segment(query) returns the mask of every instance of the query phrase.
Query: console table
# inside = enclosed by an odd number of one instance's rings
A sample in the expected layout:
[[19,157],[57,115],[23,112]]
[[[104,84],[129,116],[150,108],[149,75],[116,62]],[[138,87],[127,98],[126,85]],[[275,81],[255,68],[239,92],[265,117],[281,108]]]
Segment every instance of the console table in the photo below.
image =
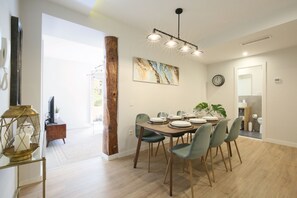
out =
[[[42,197],[45,198],[46,196],[46,159],[44,156],[43,150],[42,147],[38,147],[36,151],[33,152],[32,157],[32,158],[27,160],[16,162],[10,162],[10,160],[9,158],[5,156],[0,154],[0,170],[14,167],[16,168],[16,181],[17,189],[16,187],[15,197],[19,197],[19,193],[21,189],[22,188],[27,187],[33,184],[38,183],[42,183]],[[21,186],[19,181],[20,179],[19,168],[20,166],[34,163],[38,163],[36,162],[41,162],[42,164],[42,180],[38,182],[33,183]]]
[[47,144],[46,146],[48,147],[49,142],[53,140],[59,139],[63,139],[64,144],[65,144],[66,132],[66,123],[64,123],[61,119],[57,119],[56,121],[55,119],[55,123],[46,123],[45,128],[46,126],[46,136]]

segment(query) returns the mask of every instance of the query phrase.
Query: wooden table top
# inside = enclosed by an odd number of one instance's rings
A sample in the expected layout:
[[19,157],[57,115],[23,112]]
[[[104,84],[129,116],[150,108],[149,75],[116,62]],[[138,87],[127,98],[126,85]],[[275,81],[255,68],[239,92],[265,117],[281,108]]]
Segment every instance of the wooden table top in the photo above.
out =
[[[162,124],[154,124],[146,122],[142,122],[144,123],[136,123],[136,125],[137,125],[151,131],[162,134],[166,136],[178,136],[185,133],[190,132],[195,132],[202,124],[192,124],[192,126],[190,127],[174,127],[174,128],[170,126],[170,123]],[[210,124],[215,125],[218,123],[218,119],[217,121],[209,121],[206,123],[212,123]]]

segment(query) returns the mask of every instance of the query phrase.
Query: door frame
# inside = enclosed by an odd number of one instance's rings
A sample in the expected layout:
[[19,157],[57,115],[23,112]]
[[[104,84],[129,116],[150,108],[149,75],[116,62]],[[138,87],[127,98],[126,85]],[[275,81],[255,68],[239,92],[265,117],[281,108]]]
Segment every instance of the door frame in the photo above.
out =
[[238,116],[238,95],[237,91],[238,83],[238,70],[240,69],[249,68],[259,66],[263,67],[262,68],[262,117],[263,121],[262,126],[262,140],[265,140],[266,138],[266,130],[267,122],[266,118],[267,106],[267,63],[265,62],[257,62],[255,63],[244,63],[234,67],[234,82],[235,88],[234,92],[235,104],[235,114],[237,118]]

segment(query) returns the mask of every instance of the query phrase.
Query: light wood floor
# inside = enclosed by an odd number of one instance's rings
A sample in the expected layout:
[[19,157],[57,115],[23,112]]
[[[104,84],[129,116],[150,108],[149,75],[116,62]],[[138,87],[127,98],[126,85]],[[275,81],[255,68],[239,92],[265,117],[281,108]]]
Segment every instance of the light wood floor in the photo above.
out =
[[[196,197],[246,197],[250,198],[281,197],[297,197],[297,148],[288,147],[269,143],[265,143],[261,141],[240,137],[238,140],[238,146],[242,156],[243,164],[240,164],[234,145],[232,143],[233,156],[232,160],[233,166],[233,172],[226,172],[222,161],[219,154],[215,159],[215,170],[216,182],[210,187],[203,167],[199,160],[195,161],[193,165],[194,171],[194,189]],[[74,198],[78,197],[115,198],[129,197],[133,198],[154,197],[169,197],[168,192],[168,184],[162,184],[165,170],[165,160],[161,148],[157,158],[152,158],[151,169],[151,173],[147,173],[147,152],[141,152],[137,169],[133,169],[133,156],[123,158],[111,161],[105,161],[99,158],[95,158],[62,166],[48,171],[47,180],[47,197],[52,198]],[[173,197],[191,197],[191,193],[188,174],[182,172],[181,162],[178,158],[174,158],[174,165]],[[37,185],[21,190],[21,197],[41,197],[41,186]],[[226,158],[227,156],[226,145],[223,145],[223,151]]]

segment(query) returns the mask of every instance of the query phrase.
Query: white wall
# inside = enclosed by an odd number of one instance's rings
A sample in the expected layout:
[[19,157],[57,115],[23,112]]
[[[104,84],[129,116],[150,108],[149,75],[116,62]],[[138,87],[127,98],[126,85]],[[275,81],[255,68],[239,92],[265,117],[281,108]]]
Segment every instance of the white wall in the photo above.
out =
[[[10,37],[10,16],[19,16],[18,5],[18,1],[16,0],[9,0],[11,1],[4,0],[0,0],[0,30],[2,34],[2,37],[7,38],[10,46],[11,35]],[[16,182],[15,178],[16,176],[14,167],[9,169],[6,169],[0,170],[0,197],[10,198],[13,197],[14,190],[16,187]],[[0,115],[2,115],[9,107],[9,87],[5,91],[1,90],[0,91]],[[8,76],[10,76],[10,57],[7,58],[6,67],[9,74]],[[3,75],[2,71],[0,71],[0,76],[1,80]],[[0,153],[2,153],[1,149]]]
[[[297,138],[295,125],[293,124],[297,117],[295,110],[297,107],[297,94],[296,90],[297,80],[296,76],[297,72],[297,47],[293,47],[256,56],[214,64],[208,66],[208,81],[210,82],[213,75],[220,73],[225,76],[226,82],[222,87],[215,87],[209,82],[207,88],[208,91],[207,96],[209,101],[215,103],[221,102],[228,112],[228,117],[233,118],[235,117],[236,108],[235,93],[235,84],[234,67],[253,65],[260,65],[266,62],[267,64],[267,83],[266,88],[267,92],[266,111],[266,117],[264,122],[266,122],[265,137],[264,141],[268,141],[281,144],[297,147]],[[281,83],[275,83],[274,78],[281,78]]]
[[[164,50],[159,46],[153,46],[147,43],[146,38],[146,32],[140,32],[132,27],[128,27],[124,25],[98,14],[93,14],[89,16],[82,15],[67,9],[55,5],[46,1],[29,0],[22,4],[22,8],[21,12],[23,17],[24,23],[24,50],[28,52],[24,54],[24,64],[23,69],[25,69],[23,83],[25,92],[30,87],[30,94],[23,93],[23,101],[29,101],[40,111],[41,91],[41,73],[42,69],[40,56],[41,46],[41,26],[40,22],[42,12],[57,17],[95,29],[119,38],[119,92],[118,115],[118,135],[120,156],[135,152],[136,144],[136,137],[128,135],[128,130],[134,128],[135,117],[137,113],[144,112],[154,116],[160,111],[176,111],[180,109],[191,110],[198,102],[206,100],[206,88],[205,84],[206,68],[205,66],[178,54]],[[163,63],[171,64],[180,68],[180,86],[175,86],[161,85],[136,82],[132,81],[132,61],[134,56],[141,57],[162,62]],[[32,80],[32,75],[38,76]]]
[[64,60],[49,57],[44,59],[44,100],[44,104],[45,112],[47,108],[48,110],[48,105],[47,101],[51,95],[55,97],[55,107],[59,107],[60,111],[59,113],[61,118],[67,125],[67,129],[82,128],[90,126],[90,82],[90,76],[89,76],[91,69],[91,64],[74,61]]

